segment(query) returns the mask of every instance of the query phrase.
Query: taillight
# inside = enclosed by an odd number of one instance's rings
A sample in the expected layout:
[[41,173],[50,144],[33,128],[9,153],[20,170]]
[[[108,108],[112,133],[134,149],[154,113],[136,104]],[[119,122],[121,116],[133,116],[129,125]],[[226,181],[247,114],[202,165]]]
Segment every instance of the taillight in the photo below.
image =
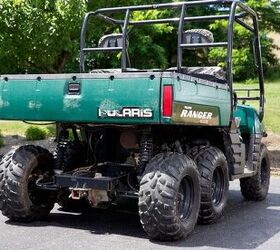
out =
[[170,85],[165,85],[163,91],[163,116],[167,117],[171,117],[172,115],[172,111],[173,95],[173,87]]

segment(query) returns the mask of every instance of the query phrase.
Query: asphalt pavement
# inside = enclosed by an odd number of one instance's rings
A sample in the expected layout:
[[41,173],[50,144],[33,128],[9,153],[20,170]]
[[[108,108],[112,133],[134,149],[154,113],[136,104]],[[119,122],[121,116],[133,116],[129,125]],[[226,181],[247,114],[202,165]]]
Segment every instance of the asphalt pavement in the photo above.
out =
[[276,249],[280,249],[280,178],[272,177],[269,194],[267,200],[260,202],[248,202],[243,199],[240,192],[238,181],[232,182],[230,188],[229,201],[224,215],[216,224],[204,226],[197,226],[191,236],[184,240],[176,242],[160,242],[150,241],[146,236],[141,227],[137,213],[136,205],[124,206],[121,211],[92,209],[82,212],[69,212],[61,211],[58,206],[52,211],[47,221],[28,224],[17,224],[11,222],[1,215],[0,218],[0,250],[5,249],[13,250],[28,249],[62,249],[66,250],[75,249],[96,249],[101,250],[118,249],[122,250],[131,249],[151,250],[162,249],[183,249]]

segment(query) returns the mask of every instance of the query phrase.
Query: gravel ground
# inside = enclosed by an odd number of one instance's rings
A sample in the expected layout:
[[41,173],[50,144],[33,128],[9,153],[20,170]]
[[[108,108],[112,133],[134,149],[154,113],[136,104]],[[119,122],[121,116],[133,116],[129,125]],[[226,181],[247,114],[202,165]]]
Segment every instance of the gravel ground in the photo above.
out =
[[264,142],[267,146],[270,153],[270,157],[272,170],[275,174],[276,173],[280,174],[280,135],[272,133],[273,132],[268,132],[268,137],[266,138],[264,138]]
[[25,145],[31,144],[40,146],[48,149],[52,152],[54,152],[56,145],[56,144],[54,141],[55,138],[50,138],[45,140],[33,141],[26,141],[24,137],[16,135],[12,136],[5,136],[4,138],[4,142],[5,146],[1,148],[0,149],[0,155],[3,155],[16,148],[20,146]]

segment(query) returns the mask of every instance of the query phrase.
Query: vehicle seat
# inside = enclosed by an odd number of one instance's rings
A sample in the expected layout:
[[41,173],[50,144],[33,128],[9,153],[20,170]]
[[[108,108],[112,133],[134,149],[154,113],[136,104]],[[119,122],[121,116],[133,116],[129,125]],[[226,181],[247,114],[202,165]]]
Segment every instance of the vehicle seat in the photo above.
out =
[[[216,66],[212,66],[210,67],[182,67],[180,73],[188,75],[202,79],[215,82],[222,83],[222,84],[226,83],[226,75],[224,71],[221,67]],[[183,39],[183,43],[188,44],[198,44],[213,43],[214,41],[214,37],[212,32],[208,30],[204,29],[192,29],[184,32]],[[177,71],[177,68],[171,68],[167,70],[176,71]],[[204,52],[208,54],[208,49],[204,47]]]
[[[182,67],[181,72],[183,74],[189,75],[195,77],[206,80],[220,83],[225,84],[226,82],[226,75],[224,70],[220,67],[216,66],[211,66],[213,67]],[[177,67],[175,67],[167,69],[169,71],[177,71]]]
[[[106,73],[115,74],[122,73],[122,69],[120,68],[113,68],[111,69],[95,69],[91,71],[90,72],[90,73],[95,74]],[[126,72],[146,72],[146,70],[141,70],[133,68],[128,68],[127,67]]]

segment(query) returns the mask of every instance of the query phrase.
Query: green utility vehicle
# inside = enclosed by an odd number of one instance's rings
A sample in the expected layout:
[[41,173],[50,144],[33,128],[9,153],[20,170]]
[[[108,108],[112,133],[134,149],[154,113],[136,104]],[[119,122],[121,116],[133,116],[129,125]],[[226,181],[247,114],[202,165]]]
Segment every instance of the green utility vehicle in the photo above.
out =
[[[48,121],[57,123],[57,148],[53,156],[48,150],[32,145],[22,146],[4,156],[1,162],[0,179],[0,207],[3,214],[13,221],[24,222],[43,219],[49,214],[56,202],[65,206],[72,201],[87,200],[92,207],[102,207],[112,205],[124,198],[138,199],[140,221],[149,238],[161,240],[177,240],[190,234],[197,223],[210,224],[220,218],[226,206],[230,180],[240,179],[241,191],[246,200],[264,200],[268,192],[270,177],[270,164],[266,147],[262,143],[262,138],[266,135],[262,123],[264,115],[264,84],[257,14],[238,0],[219,1],[205,0],[153,5],[134,6],[102,9],[86,14],[81,33],[80,61],[81,73],[45,75],[2,75],[0,79],[0,120]],[[178,31],[177,49],[177,64],[175,68],[139,70],[132,67],[129,58],[129,35],[136,31],[139,25],[171,24]],[[234,24],[240,25],[252,33],[252,51],[260,89],[248,90],[233,90],[232,56],[234,45]],[[226,66],[189,67],[184,65],[184,51],[208,51],[210,47],[223,47],[227,52]],[[115,52],[121,53],[121,69],[95,69],[86,74],[85,60],[88,53]],[[121,28],[121,33],[107,34],[101,38],[97,47],[91,47],[87,38],[88,26],[93,16]],[[198,29],[199,25],[225,19],[228,24],[227,41],[216,42],[210,30]],[[133,20],[133,13],[152,10],[174,13],[173,17],[161,15],[161,19]],[[215,10],[216,15],[192,16],[190,10],[198,7]],[[251,100],[259,103],[258,111],[246,103]],[[197,29],[184,30],[189,23],[197,24]]]

